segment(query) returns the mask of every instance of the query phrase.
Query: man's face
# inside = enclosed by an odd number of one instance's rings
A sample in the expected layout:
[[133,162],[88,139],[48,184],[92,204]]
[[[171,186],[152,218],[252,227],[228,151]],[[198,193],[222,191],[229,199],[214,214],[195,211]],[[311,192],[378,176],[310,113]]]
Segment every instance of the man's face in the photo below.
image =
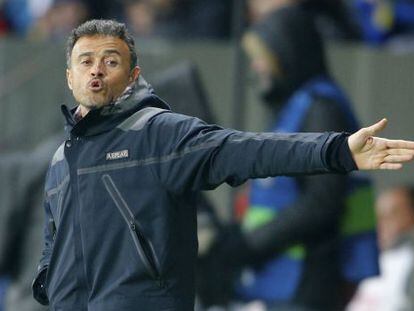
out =
[[271,12],[276,10],[282,7],[290,4],[294,4],[297,0],[249,0],[248,2],[249,10],[252,21],[257,21],[262,19]]
[[414,214],[412,204],[409,193],[404,189],[398,189],[400,188],[387,191],[381,194],[378,198],[376,204],[376,209],[378,224],[378,233],[380,248],[384,250],[390,248],[398,239],[403,234],[414,228]]
[[70,67],[67,71],[67,82],[76,100],[81,106],[81,110],[83,117],[91,108],[98,108],[113,102],[116,98],[120,96],[129,84],[138,78],[139,72],[139,67],[135,67],[132,71],[130,68],[130,54],[127,44],[121,39],[116,37],[95,35],[81,37],[76,43],[72,50]]
[[269,49],[263,41],[256,34],[252,33],[247,33],[243,39],[243,45],[246,52],[249,57],[250,61],[250,66],[252,71],[255,75],[257,79],[257,83],[260,90],[263,91],[269,90],[272,86],[275,78],[282,78],[282,72],[279,60],[276,54]]

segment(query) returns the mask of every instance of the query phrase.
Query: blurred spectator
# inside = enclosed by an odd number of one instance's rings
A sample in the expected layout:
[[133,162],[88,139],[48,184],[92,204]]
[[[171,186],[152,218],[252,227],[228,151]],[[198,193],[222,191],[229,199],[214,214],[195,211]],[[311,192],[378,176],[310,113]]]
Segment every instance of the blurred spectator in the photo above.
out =
[[358,25],[352,17],[352,12],[349,7],[348,3],[343,0],[302,0],[304,5],[313,15],[319,31],[325,38],[347,40],[360,40],[361,34]]
[[87,17],[87,6],[80,0],[4,0],[3,9],[4,18],[0,20],[0,29],[8,26],[9,32],[23,36],[31,36],[37,38],[43,38],[47,39],[54,38],[59,38],[65,35],[78,24]]
[[76,0],[56,0],[45,14],[39,18],[33,27],[31,34],[34,38],[53,39],[59,39],[64,37],[74,28],[88,17],[87,6],[82,1]]
[[249,7],[250,17],[253,22],[256,22],[262,19],[275,10],[284,6],[294,3],[303,5],[304,8],[312,14],[318,28],[318,30],[324,37],[338,39],[354,40],[359,38],[359,34],[357,26],[353,21],[347,6],[342,0],[281,0],[249,0]]
[[9,26],[7,21],[6,18],[4,10],[4,0],[0,0],[0,37],[6,34],[9,30]]
[[5,18],[10,26],[10,31],[20,35],[25,35],[29,33],[31,29],[38,19],[46,13],[52,4],[54,0],[3,0],[3,6]]
[[4,36],[5,35],[9,32],[9,29],[6,21],[3,16],[2,12],[0,10],[0,37]]
[[231,9],[232,1],[212,0],[207,1],[203,0],[1,0],[5,3],[0,3],[0,34],[9,31],[18,35],[46,39],[52,39],[65,37],[71,29],[85,20],[93,18],[102,18],[124,20],[128,23],[131,30],[136,36],[152,36],[166,38],[194,39],[199,38],[225,39],[229,37],[231,26]]
[[348,311],[405,311],[414,310],[414,188],[410,186],[402,186],[389,189],[381,193],[378,197],[376,207],[378,222],[379,243],[381,247],[380,266],[382,274],[378,277],[368,279],[361,284],[354,299],[348,307]]
[[80,0],[85,6],[89,14],[88,19],[120,19],[122,18],[124,2],[126,0]]
[[67,35],[71,29],[88,18],[109,18],[118,19],[122,18],[122,8],[123,4],[122,0],[4,0],[5,19],[10,25],[11,31],[19,35],[31,35],[37,38],[43,38],[47,39],[54,38],[61,38]]
[[152,36],[170,38],[180,38],[184,39],[193,38],[228,38],[230,31],[230,25],[231,1],[213,0],[206,1],[202,0],[125,0],[125,14],[126,20],[133,33],[139,36]]
[[408,34],[411,39],[411,41],[414,34],[414,0],[352,0],[352,5],[355,12],[355,17],[360,27],[365,42],[376,45],[385,43],[396,37],[401,37]]
[[0,275],[9,277],[9,283],[4,298],[4,311],[45,311],[45,307],[38,304],[32,297],[31,286],[32,280],[36,272],[37,256],[32,255],[41,252],[42,246],[42,230],[44,221],[42,209],[44,177],[51,157],[61,137],[48,138],[34,150],[2,154],[0,158],[0,196],[0,255]]
[[[230,277],[227,271],[233,267],[242,266],[242,272],[235,288],[236,297],[244,301],[262,300],[271,308],[278,310],[342,310],[350,295],[344,290],[353,289],[361,279],[378,273],[372,190],[369,181],[363,176],[322,175],[318,176],[291,178],[287,177],[269,178],[252,182],[249,199],[249,206],[243,217],[241,225],[237,224],[226,226],[211,251],[212,263],[215,267],[216,274],[210,277],[217,279],[215,291],[222,289],[217,298],[211,296],[203,300],[208,306],[226,301],[225,280]],[[252,27],[244,37],[244,45],[251,60],[252,68],[257,76],[262,97],[274,114],[274,120],[270,130],[276,132],[355,131],[358,125],[347,98],[329,75],[321,39],[307,10],[297,4],[286,5],[274,11]],[[363,251],[354,253],[354,246]],[[355,220],[352,225],[348,222],[351,217]],[[359,213],[366,213],[362,219]],[[347,245],[343,249],[342,240]]]
[[275,10],[287,5],[288,5],[293,1],[291,0],[248,0],[248,5],[250,17],[251,21],[254,23],[264,19],[267,15]]
[[155,17],[155,9],[153,5],[150,5],[150,3],[145,1],[131,1],[126,4],[125,11],[126,20],[132,33],[139,36],[147,36],[152,35],[154,31]]

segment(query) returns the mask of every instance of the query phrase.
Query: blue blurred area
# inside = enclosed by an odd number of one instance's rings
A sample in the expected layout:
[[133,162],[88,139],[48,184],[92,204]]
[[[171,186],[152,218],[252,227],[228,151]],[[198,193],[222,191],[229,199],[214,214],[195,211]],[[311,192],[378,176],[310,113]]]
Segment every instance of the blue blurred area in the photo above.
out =
[[8,288],[10,283],[10,279],[8,277],[4,276],[2,277],[0,277],[0,311],[5,311],[4,305],[5,303],[6,292]]
[[5,1],[4,8],[4,12],[7,17],[9,24],[10,28],[12,28],[17,34],[22,35],[26,35],[30,28],[33,24],[35,20],[29,8],[27,0],[15,0],[11,1]]
[[385,42],[389,39],[395,36],[414,33],[414,2],[410,0],[382,1],[356,0],[353,3],[354,14],[362,33],[363,40],[368,43],[377,45]]

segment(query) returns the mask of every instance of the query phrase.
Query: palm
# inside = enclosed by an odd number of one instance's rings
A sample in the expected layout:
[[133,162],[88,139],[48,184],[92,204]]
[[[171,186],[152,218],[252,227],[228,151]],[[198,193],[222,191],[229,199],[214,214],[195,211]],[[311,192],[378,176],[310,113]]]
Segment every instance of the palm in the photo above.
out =
[[369,127],[361,129],[349,137],[348,142],[352,155],[357,165],[359,170],[388,169],[399,169],[402,167],[402,163],[412,160],[414,156],[414,142],[401,140],[392,140],[373,136],[385,128],[387,121],[384,119]]

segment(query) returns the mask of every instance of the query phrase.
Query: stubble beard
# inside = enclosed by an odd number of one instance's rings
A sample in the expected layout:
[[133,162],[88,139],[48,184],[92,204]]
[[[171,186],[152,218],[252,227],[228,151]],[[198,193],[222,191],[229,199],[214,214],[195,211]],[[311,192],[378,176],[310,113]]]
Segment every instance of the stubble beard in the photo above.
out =
[[[107,105],[111,102],[111,99],[107,98],[99,98],[100,97],[97,93],[95,96],[86,96],[82,99],[79,102],[80,105],[89,110],[100,108]],[[98,97],[98,98],[94,98],[94,97]]]

